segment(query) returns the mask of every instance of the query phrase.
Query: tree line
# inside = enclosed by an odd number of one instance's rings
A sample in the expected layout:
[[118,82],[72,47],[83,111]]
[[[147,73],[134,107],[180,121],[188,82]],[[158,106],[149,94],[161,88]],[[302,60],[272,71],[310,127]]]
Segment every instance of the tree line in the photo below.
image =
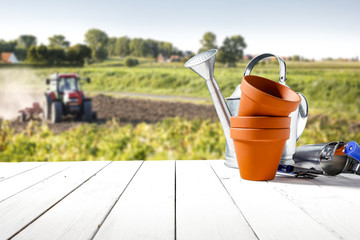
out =
[[90,29],[85,35],[85,40],[89,46],[92,50],[93,58],[94,60],[99,61],[106,59],[107,56],[119,56],[124,57],[128,56],[141,57],[149,57],[156,58],[160,54],[169,57],[174,54],[178,55],[182,55],[182,52],[176,48],[169,42],[159,41],[151,39],[133,38],[132,39],[126,36],[123,36],[118,38],[114,37],[110,37],[104,32],[98,29]]
[[120,37],[109,37],[105,32],[98,29],[89,29],[85,35],[85,44],[78,44],[71,46],[69,41],[62,35],[55,35],[48,38],[50,44],[46,45],[43,44],[37,45],[37,38],[32,35],[20,35],[18,39],[7,42],[0,39],[0,52],[14,52],[18,59],[27,63],[36,63],[53,65],[68,64],[80,64],[82,65],[86,62],[100,62],[104,60],[109,56],[118,56],[125,57],[129,56],[140,57],[150,57],[155,58],[160,54],[169,57],[174,54],[182,56],[182,52],[173,46],[171,42],[159,41],[151,39],[134,38],[132,39],[126,36]]
[[[89,29],[85,35],[85,44],[76,44],[72,46],[68,40],[62,35],[55,35],[48,38],[50,44],[46,45],[42,44],[38,45],[36,37],[32,35],[21,35],[16,40],[12,40],[8,42],[0,39],[0,52],[14,52],[18,59],[27,63],[36,63],[52,65],[74,64],[81,65],[85,63],[100,62],[111,56],[116,56],[125,57],[129,56],[138,57],[148,57],[155,58],[161,53],[165,58],[174,55],[183,56],[183,52],[174,47],[172,43],[150,39],[136,38],[130,38],[126,36],[118,37],[110,37],[103,31],[99,29]],[[243,51],[246,47],[245,39],[240,35],[237,35],[225,38],[222,45],[218,47],[216,43],[216,35],[211,32],[206,32],[200,41],[201,45],[199,52],[215,48],[220,48],[216,60],[230,66],[234,66],[236,62],[243,58]]]
[[90,59],[92,51],[87,45],[82,44],[78,44],[71,46],[69,41],[67,41],[63,35],[55,35],[49,38],[49,43],[47,46],[43,44],[37,45],[37,38],[32,35],[20,35],[16,40],[12,40],[8,42],[0,39],[0,52],[14,52],[19,61],[25,61],[26,63],[35,64],[58,65],[70,64],[73,65],[83,65],[87,59]]

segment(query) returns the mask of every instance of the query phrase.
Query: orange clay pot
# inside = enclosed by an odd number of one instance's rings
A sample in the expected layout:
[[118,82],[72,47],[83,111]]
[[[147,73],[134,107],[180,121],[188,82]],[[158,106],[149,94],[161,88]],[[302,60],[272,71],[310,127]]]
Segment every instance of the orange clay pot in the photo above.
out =
[[290,128],[276,129],[264,129],[242,128],[230,128],[230,135],[234,142],[235,149],[241,178],[248,180],[259,181],[271,180],[275,177],[285,144],[290,134]]
[[230,120],[230,124],[232,128],[289,128],[290,126],[291,118],[289,117],[278,117],[256,116],[232,116]]
[[249,75],[244,77],[241,86],[241,91],[242,93],[240,101],[239,110],[239,116],[289,116],[290,113],[296,110],[301,100],[300,96],[295,92],[286,86],[271,80],[253,75]]

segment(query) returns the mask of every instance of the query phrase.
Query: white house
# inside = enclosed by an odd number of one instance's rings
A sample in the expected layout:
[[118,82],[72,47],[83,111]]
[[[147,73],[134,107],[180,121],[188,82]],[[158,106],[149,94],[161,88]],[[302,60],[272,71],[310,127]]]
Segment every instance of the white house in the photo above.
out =
[[14,53],[10,52],[2,52],[1,55],[1,61],[11,64],[15,64],[18,63],[18,59],[16,57]]

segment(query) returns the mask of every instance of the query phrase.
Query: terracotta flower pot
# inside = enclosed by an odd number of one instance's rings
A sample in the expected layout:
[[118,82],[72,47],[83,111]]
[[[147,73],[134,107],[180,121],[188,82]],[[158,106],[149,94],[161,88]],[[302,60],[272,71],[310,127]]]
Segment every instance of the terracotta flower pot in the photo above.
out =
[[295,92],[286,86],[271,80],[253,75],[249,75],[244,77],[242,82],[241,87],[242,94],[239,107],[239,116],[289,116],[290,113],[296,110],[301,100],[300,96]]
[[278,117],[256,116],[232,116],[230,120],[230,124],[232,128],[289,128],[290,126],[291,118],[289,117]]
[[230,131],[231,138],[233,139],[238,163],[240,174],[243,179],[258,181],[272,180],[275,176],[287,138],[288,140],[290,133],[290,128],[276,129],[265,129],[243,128],[231,128]]

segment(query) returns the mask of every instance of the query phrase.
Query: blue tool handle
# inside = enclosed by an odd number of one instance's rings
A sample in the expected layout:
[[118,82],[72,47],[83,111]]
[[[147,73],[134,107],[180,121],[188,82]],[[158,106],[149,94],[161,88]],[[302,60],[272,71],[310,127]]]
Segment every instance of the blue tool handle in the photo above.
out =
[[294,168],[293,166],[289,165],[285,165],[279,164],[278,169],[278,171],[285,172],[285,173],[289,173],[293,172]]
[[360,162],[360,147],[356,142],[352,141],[348,143],[345,148],[345,154],[355,159]]

